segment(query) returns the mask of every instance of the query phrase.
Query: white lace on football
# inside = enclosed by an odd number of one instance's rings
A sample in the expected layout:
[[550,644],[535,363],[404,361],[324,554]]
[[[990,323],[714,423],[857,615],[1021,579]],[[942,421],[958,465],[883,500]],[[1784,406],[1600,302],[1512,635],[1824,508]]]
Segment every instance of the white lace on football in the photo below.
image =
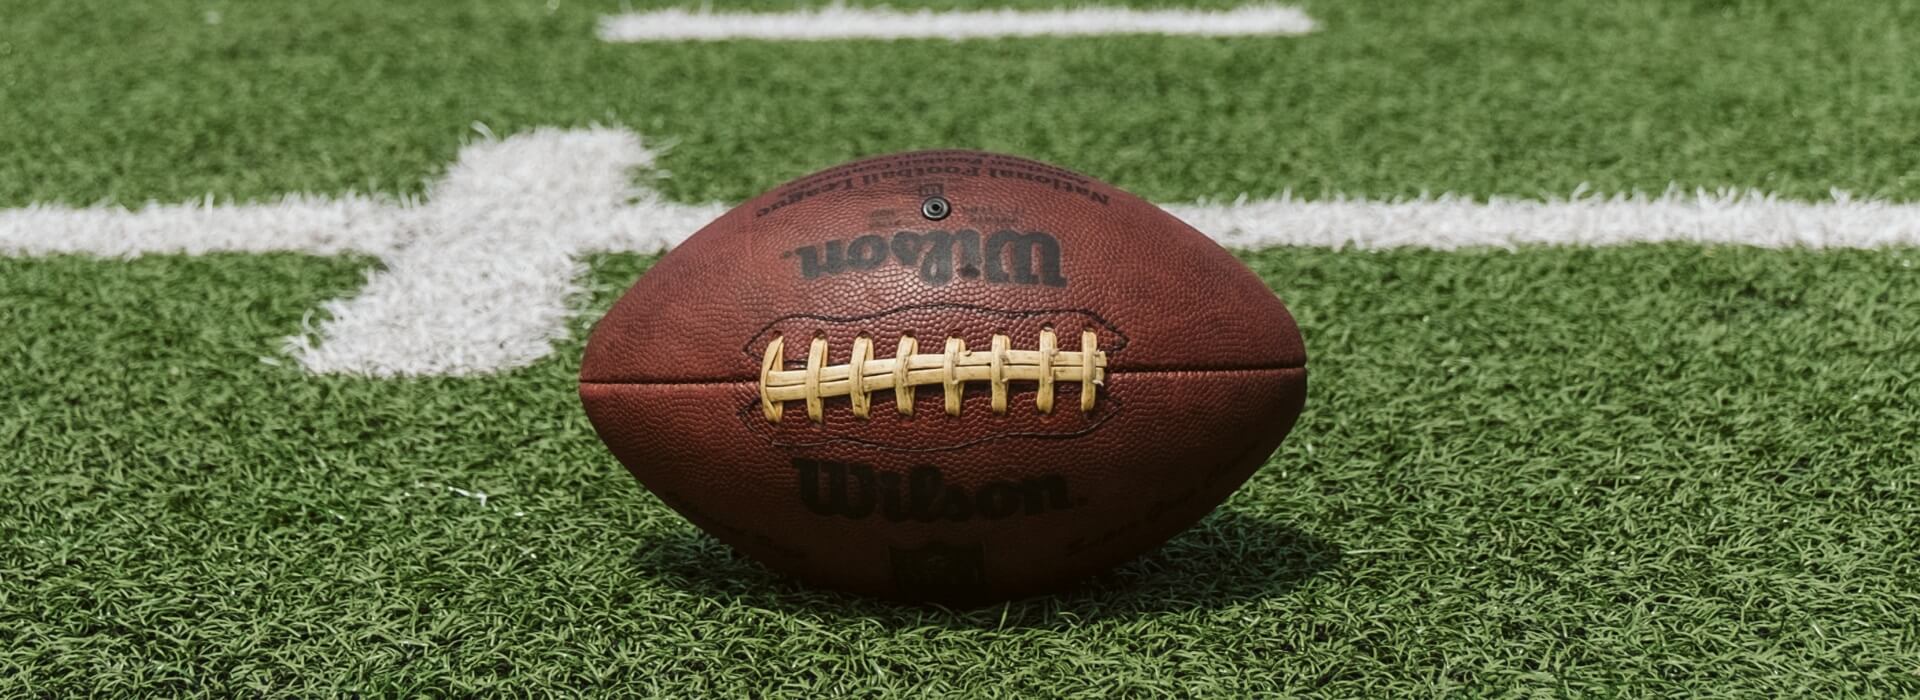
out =
[[849,396],[854,416],[864,419],[870,417],[873,392],[893,390],[898,413],[912,415],[915,386],[942,385],[947,415],[960,416],[964,388],[967,382],[987,382],[991,391],[991,407],[995,414],[1007,414],[1011,382],[1036,383],[1035,408],[1042,413],[1052,413],[1058,382],[1080,383],[1080,411],[1091,412],[1095,406],[1098,386],[1105,384],[1107,353],[1098,349],[1098,335],[1092,330],[1082,331],[1080,350],[1060,350],[1053,330],[1042,329],[1036,350],[1014,350],[1007,335],[993,335],[988,352],[969,351],[961,338],[947,338],[941,353],[919,353],[916,339],[902,335],[893,358],[874,358],[872,338],[862,335],[854,340],[848,364],[827,365],[828,344],[824,336],[811,339],[805,369],[784,369],[784,338],[775,336],[764,351],[759,387],[763,412],[769,421],[780,422],[785,401],[805,401],[809,420],[822,422],[826,397]]

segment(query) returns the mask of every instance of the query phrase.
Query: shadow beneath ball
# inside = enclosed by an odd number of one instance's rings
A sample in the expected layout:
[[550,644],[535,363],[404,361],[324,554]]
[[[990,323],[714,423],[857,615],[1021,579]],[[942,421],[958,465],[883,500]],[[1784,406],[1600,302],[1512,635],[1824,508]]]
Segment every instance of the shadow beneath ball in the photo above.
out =
[[631,560],[638,573],[656,582],[705,599],[716,605],[739,605],[786,612],[804,611],[830,618],[858,618],[893,626],[940,624],[956,627],[1067,627],[1094,620],[1170,612],[1215,609],[1281,597],[1311,578],[1338,567],[1342,557],[1338,546],[1264,517],[1231,510],[1219,510],[1157,550],[1061,593],[968,609],[900,603],[816,589],[771,572],[693,528],[649,542]]

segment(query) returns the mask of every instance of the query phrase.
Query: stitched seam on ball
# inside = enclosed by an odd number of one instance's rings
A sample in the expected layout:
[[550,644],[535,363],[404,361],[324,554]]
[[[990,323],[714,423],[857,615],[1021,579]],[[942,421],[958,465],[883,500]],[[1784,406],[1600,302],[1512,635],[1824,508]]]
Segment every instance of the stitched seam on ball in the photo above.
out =
[[[1306,369],[1306,364],[1294,364],[1235,368],[1194,368],[1190,369],[1170,368],[1107,368],[1106,373],[1108,378],[1125,375],[1188,374],[1221,374],[1281,372]],[[584,386],[681,386],[758,384],[757,377],[697,380],[581,380],[580,384]]]
[[[956,311],[1011,320],[1056,314],[1076,314],[1085,316],[1099,328],[1103,328],[1115,338],[1112,345],[1105,349],[1110,353],[1117,353],[1129,344],[1128,336],[1097,312],[1089,309],[1069,307],[1039,308],[1023,310],[1012,310],[980,305],[951,302],[904,305],[872,313],[850,316],[838,316],[808,313],[787,315],[770,321],[751,337],[741,351],[750,357],[759,357],[753,348],[783,323],[796,320],[818,321],[824,324],[841,325],[877,319],[914,311]],[[912,335],[910,329],[905,335]]]

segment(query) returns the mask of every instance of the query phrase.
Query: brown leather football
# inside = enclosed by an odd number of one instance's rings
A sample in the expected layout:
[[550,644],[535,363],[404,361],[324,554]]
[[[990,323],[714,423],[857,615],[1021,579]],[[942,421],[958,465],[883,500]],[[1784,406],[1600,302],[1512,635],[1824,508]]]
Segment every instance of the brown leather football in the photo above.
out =
[[821,586],[905,599],[973,604],[1055,590],[1153,549],[1212,510],[1272,454],[1301,412],[1306,386],[1304,342],[1288,311],[1264,283],[1217,244],[1165,211],[1097,180],[1044,163],[991,153],[951,150],[894,154],[849,163],[792,181],[723,215],[653,265],[598,324],[584,353],[580,393],[590,419],[610,449],[647,488],[700,528],[771,568]]

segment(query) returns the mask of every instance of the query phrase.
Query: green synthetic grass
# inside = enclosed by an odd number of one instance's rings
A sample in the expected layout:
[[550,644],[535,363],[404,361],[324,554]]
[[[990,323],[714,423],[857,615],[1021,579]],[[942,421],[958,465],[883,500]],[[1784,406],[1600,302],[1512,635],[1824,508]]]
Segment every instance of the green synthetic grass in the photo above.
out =
[[[716,697],[1699,695],[1806,697],[1920,693],[1920,250],[1824,252],[1637,246],[1449,253],[1280,250],[1244,254],[1301,318],[1313,368],[1307,415],[1272,463],[1214,515],[1167,547],[1070,595],[966,612],[894,606],[805,589],[737,560],[644,492],[597,443],[573,396],[580,331],[649,261],[633,255],[594,258],[590,309],[555,355],[529,368],[486,378],[381,381],[305,375],[279,349],[322,302],[355,293],[373,259],[288,256],[0,259],[0,695],[464,695],[501,691]],[[593,18],[627,2],[35,2],[0,0],[0,206],[420,190],[480,123],[503,135],[538,126],[618,125],[670,144],[662,187],[677,201],[731,200],[856,154],[956,145],[1013,151],[1083,169],[1161,202],[1278,193],[1526,195],[1692,186],[1751,186],[1806,199],[1837,187],[1909,201],[1920,197],[1920,7],[1902,2],[1643,0],[1597,3],[1306,1],[1322,32],[1288,39],[1128,38],[897,43],[604,45],[591,37]]]
[[[1246,258],[1293,306],[1309,339],[1314,374],[1308,414],[1273,462],[1203,526],[1081,593],[964,613],[900,607],[805,590],[733,558],[641,490],[593,438],[572,393],[579,342],[527,370],[485,379],[388,381],[319,378],[261,361],[316,303],[357,287],[362,261],[263,257],[0,260],[0,674],[12,690],[63,696],[92,692],[380,694],[576,687],[676,696],[891,694],[908,697],[1322,694],[1476,692],[1817,695],[1920,692],[1920,558],[1912,540],[1920,506],[1920,280],[1915,251],[1802,253],[1674,246],[1480,253],[1271,251]],[[622,255],[596,260],[594,309],[601,309],[646,262]],[[489,493],[485,505],[447,487]]]
[[1558,2],[1345,0],[1303,3],[1325,28],[1306,37],[1227,39],[1132,37],[1050,40],[607,45],[591,34],[599,13],[662,3],[497,1],[275,3],[210,0],[137,2],[0,0],[0,145],[0,204],[269,197],[292,191],[415,191],[449,161],[475,121],[503,134],[543,125],[617,124],[677,146],[664,160],[667,193],[682,201],[739,201],[789,177],[861,155],[920,147],[964,146],[1009,151],[1086,170],[1159,202],[1296,192],[1389,196],[1446,191],[1471,194],[1566,195],[1584,182],[1601,191],[1704,186],[1756,187],[1793,197],[1826,197],[1830,188],[1911,200],[1920,190],[1920,5],[1892,0]]

